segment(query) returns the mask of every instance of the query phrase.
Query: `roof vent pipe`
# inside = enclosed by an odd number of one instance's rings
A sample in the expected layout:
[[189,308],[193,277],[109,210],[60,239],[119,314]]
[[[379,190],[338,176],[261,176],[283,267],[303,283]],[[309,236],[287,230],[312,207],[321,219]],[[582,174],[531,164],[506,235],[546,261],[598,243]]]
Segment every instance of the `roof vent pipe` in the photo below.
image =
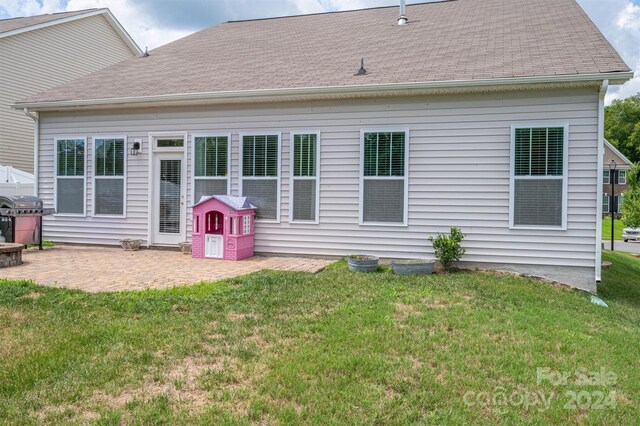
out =
[[406,0],[400,0],[400,15],[398,19],[398,25],[407,25],[408,21],[408,19],[406,15]]

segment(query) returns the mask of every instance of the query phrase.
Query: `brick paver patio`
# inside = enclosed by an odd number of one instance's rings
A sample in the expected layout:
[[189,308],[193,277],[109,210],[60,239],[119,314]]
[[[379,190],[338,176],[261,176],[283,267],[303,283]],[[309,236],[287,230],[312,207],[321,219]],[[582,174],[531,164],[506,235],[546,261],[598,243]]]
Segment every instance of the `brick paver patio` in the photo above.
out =
[[286,271],[318,272],[333,261],[329,260],[308,258],[258,256],[237,262],[207,259],[195,259],[176,251],[142,250],[135,252],[126,252],[119,248],[92,247],[69,245],[61,245],[41,251],[32,248],[23,252],[24,265],[0,269],[0,278],[15,280],[32,280],[37,283],[43,285],[78,289],[91,292],[170,288],[176,286],[230,278],[267,269]]

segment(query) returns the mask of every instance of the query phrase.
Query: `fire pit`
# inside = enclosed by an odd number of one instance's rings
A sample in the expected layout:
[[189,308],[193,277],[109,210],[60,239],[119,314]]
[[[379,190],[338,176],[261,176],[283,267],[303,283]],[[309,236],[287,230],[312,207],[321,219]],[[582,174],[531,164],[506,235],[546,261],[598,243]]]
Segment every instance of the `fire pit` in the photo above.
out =
[[22,264],[22,251],[24,246],[20,244],[8,243],[0,243],[0,268],[3,268],[15,266]]

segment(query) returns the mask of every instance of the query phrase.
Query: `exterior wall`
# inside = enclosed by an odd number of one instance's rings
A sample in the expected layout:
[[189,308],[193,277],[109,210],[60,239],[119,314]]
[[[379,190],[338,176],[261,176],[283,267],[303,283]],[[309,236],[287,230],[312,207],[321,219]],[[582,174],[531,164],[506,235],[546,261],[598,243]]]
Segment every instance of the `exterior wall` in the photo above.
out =
[[33,146],[34,122],[21,111],[11,110],[9,105],[14,102],[80,77],[134,56],[132,51],[101,14],[91,17],[19,34],[0,39],[0,111],[0,165],[9,165],[27,172],[33,172]]
[[[187,152],[191,157],[191,132],[215,131],[232,133],[231,164],[231,193],[237,195],[239,164],[239,132],[282,131],[281,190],[281,223],[256,222],[255,243],[257,252],[337,256],[360,252],[388,258],[421,258],[434,256],[427,237],[452,226],[461,227],[466,234],[464,260],[473,265],[492,264],[517,265],[524,273],[530,270],[547,271],[550,277],[559,269],[574,271],[571,285],[595,290],[596,234],[597,197],[598,121],[598,94],[596,89],[574,89],[569,90],[513,92],[390,99],[380,99],[281,104],[89,112],[45,113],[41,117],[40,192],[47,207],[53,207],[53,138],[68,135],[90,137],[97,134],[125,135],[143,140],[142,154],[128,159],[127,214],[126,219],[47,217],[44,226],[45,238],[57,241],[106,244],[116,244],[121,237],[148,239],[149,132],[185,132],[189,133]],[[568,226],[566,231],[509,229],[510,127],[513,123],[551,121],[569,123]],[[359,225],[359,177],[361,128],[409,128],[409,178],[408,227]],[[320,220],[318,225],[288,223],[290,131],[301,129],[320,131]],[[87,213],[91,215],[91,181],[92,165],[88,163]],[[188,199],[192,201],[190,177]],[[89,138],[88,153],[93,148]]]

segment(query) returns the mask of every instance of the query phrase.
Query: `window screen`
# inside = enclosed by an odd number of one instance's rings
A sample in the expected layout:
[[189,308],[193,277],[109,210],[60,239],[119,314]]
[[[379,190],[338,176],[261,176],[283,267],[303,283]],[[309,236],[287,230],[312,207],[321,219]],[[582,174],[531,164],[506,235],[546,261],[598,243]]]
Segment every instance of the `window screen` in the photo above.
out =
[[565,142],[564,137],[565,129],[561,127],[549,128],[521,128],[515,129],[514,154],[514,192],[513,223],[517,226],[544,226],[561,227],[563,223],[564,189],[565,168],[564,159]]
[[362,222],[367,223],[404,223],[406,215],[405,209],[406,191],[406,132],[401,132],[364,132],[363,165],[362,212]]
[[317,208],[316,204],[317,200],[318,182],[317,170],[318,164],[318,134],[293,134],[293,141],[292,160],[293,165],[292,190],[292,200],[290,208],[292,209],[291,219],[295,222],[315,222],[317,219]]
[[84,192],[85,186],[85,143],[84,139],[58,139],[56,142],[56,212],[60,214],[84,214],[85,204]]
[[258,135],[256,136],[242,136],[242,196],[248,197],[249,201],[257,207],[256,213],[257,219],[278,220],[278,198],[279,190],[278,186],[279,166],[279,135]]
[[126,143],[124,138],[95,138],[94,143],[95,154],[94,193],[94,215],[120,216],[124,215],[125,180],[125,147]]
[[228,195],[229,163],[228,152],[229,144],[229,140],[228,136],[222,136],[210,137],[207,136],[203,137],[194,137],[194,201],[197,202],[204,196],[223,195]]

